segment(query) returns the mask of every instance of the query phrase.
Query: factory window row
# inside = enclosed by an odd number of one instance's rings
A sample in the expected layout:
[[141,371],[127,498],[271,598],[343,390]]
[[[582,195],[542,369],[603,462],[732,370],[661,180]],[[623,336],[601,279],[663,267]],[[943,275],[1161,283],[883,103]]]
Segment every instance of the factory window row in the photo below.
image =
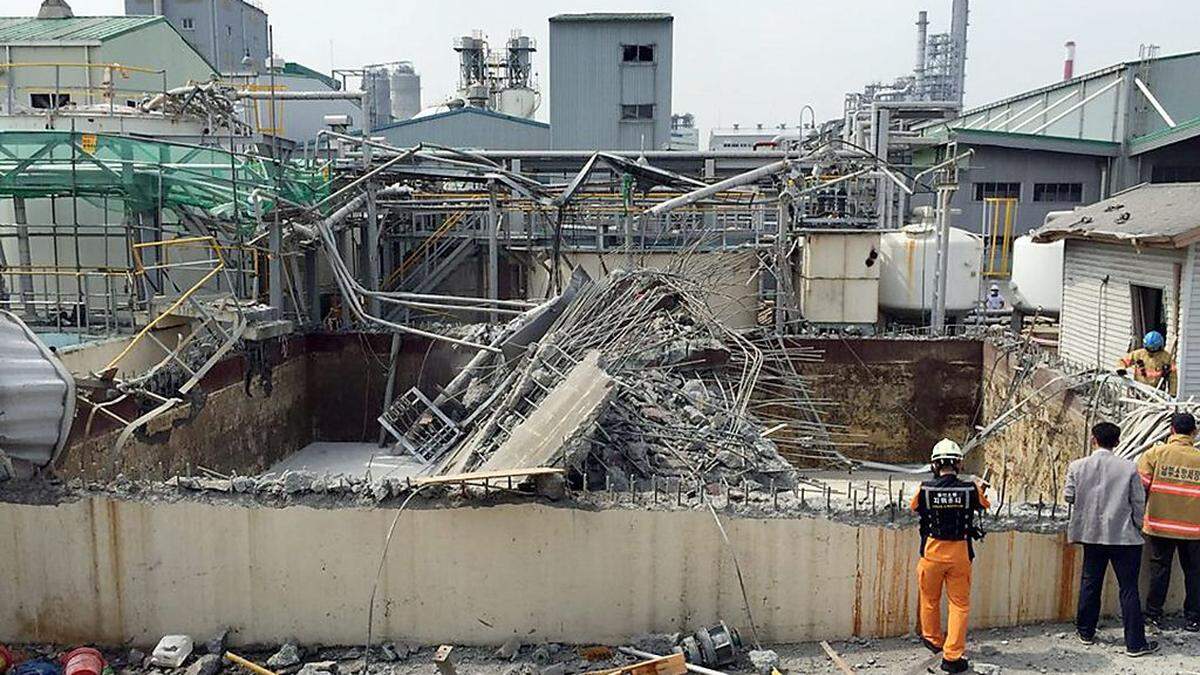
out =
[[655,46],[651,44],[643,45],[627,44],[622,46],[622,61],[626,63],[653,63]]
[[974,185],[974,201],[981,201],[992,198],[1003,198],[1020,199],[1021,191],[1021,183],[1017,182],[976,182]]
[[623,104],[621,107],[621,120],[650,120],[654,118],[654,104]]
[[1151,183],[1164,183],[1195,182],[1200,181],[1200,166],[1188,166],[1153,166],[1151,173]]
[[[1032,201],[1043,203],[1083,203],[1083,184],[1078,182],[1069,183],[1033,183]],[[989,182],[974,182],[974,193],[973,197],[975,201],[983,201],[987,199],[1011,199],[1020,200],[1022,195],[1022,186],[1020,182]]]
[[1083,202],[1082,193],[1082,183],[1034,183],[1033,202],[1042,202],[1079,203]]

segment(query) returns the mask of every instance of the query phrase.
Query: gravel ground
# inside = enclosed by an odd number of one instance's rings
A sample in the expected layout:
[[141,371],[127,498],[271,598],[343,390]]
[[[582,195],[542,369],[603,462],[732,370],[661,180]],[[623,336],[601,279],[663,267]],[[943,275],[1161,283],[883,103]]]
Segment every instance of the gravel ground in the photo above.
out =
[[[1124,655],[1120,624],[1108,619],[1097,632],[1097,644],[1089,646],[1077,642],[1071,624],[1040,624],[1015,628],[976,630],[969,635],[968,655],[974,666],[973,672],[1012,675],[1059,673],[1200,675],[1200,636],[1171,627],[1155,637],[1162,645],[1160,653],[1134,660]],[[513,659],[498,657],[495,648],[457,647],[452,653],[458,675],[570,675],[614,667],[635,661],[610,648],[551,645],[522,645]],[[831,641],[831,645],[857,673],[903,675],[937,672],[936,661],[911,637],[876,640]],[[282,675],[363,675],[362,648],[353,647],[300,647],[300,662],[272,668]],[[439,675],[433,660],[435,646],[389,645],[372,658],[369,675]],[[205,649],[200,643],[195,654],[180,669],[161,669],[143,662],[144,652],[122,648],[102,650],[117,675],[213,675],[196,662]],[[770,645],[780,656],[780,668],[789,675],[804,673],[841,673],[817,643]],[[53,658],[71,648],[45,645],[12,646],[26,658]],[[247,647],[234,650],[264,666],[279,649]],[[744,653],[736,664],[722,669],[731,675],[755,675],[755,670]],[[220,675],[248,675],[247,671],[221,661]],[[649,636],[637,646],[650,650],[657,636]],[[1174,617],[1174,625],[1182,625],[1179,617]],[[936,670],[926,671],[931,662]]]

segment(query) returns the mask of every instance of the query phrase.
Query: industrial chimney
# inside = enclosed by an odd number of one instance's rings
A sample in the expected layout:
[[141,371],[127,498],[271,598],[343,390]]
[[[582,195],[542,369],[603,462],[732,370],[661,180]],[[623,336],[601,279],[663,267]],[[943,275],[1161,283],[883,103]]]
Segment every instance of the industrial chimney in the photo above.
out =
[[920,99],[925,99],[925,78],[928,22],[926,11],[922,10],[918,12],[917,27],[917,46],[914,70],[916,95]]
[[72,18],[74,15],[72,10],[65,0],[43,0],[37,16],[38,19],[51,19]]
[[1065,57],[1063,67],[1063,81],[1072,79],[1073,75],[1075,56],[1076,43],[1073,41],[1067,41],[1065,44]]

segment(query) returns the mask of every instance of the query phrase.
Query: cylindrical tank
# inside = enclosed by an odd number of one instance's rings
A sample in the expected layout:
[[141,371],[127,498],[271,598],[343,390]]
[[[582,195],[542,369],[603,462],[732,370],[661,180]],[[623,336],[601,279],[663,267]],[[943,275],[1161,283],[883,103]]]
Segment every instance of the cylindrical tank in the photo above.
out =
[[1016,239],[1014,243],[1011,282],[1012,292],[1011,305],[1029,314],[1039,311],[1043,314],[1055,316],[1061,312],[1063,284],[1064,241],[1051,243],[1034,243],[1028,234]]
[[392,105],[391,100],[390,75],[386,67],[378,66],[370,66],[365,69],[364,82],[364,89],[370,93],[373,116],[368,116],[374,123],[374,128],[391,123]]
[[391,68],[390,77],[391,113],[394,120],[404,120],[412,118],[421,110],[420,76],[410,62],[400,62]]
[[[930,223],[918,223],[906,226],[899,231],[882,234],[880,244],[880,260],[879,305],[885,313],[897,316],[917,316],[932,309],[936,279],[937,247],[936,229]],[[979,295],[980,262],[983,249],[983,241],[978,235],[956,228],[950,228],[947,274],[946,313],[951,314],[967,312],[976,306]]]
[[506,88],[495,93],[495,107],[497,112],[523,118],[531,118],[538,107],[539,101],[538,92],[528,88]]

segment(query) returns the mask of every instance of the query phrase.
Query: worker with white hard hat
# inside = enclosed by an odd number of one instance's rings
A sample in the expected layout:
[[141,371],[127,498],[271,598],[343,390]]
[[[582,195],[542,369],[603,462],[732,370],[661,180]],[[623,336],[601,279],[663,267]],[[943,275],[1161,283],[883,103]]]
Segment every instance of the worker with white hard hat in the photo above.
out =
[[1005,308],[1005,299],[1000,293],[1000,286],[996,283],[991,283],[988,294],[985,300],[985,305],[987,310],[1001,310]]
[[[963,449],[953,440],[943,439],[934,446],[931,456],[931,467],[935,477],[922,483],[909,506],[920,516],[921,557],[917,567],[919,594],[919,614],[922,643],[934,653],[942,652],[941,670],[950,673],[968,672],[970,666],[964,655],[969,614],[971,570],[974,553],[971,540],[983,537],[976,524],[976,513],[991,506],[985,494],[986,484],[977,479],[970,481],[959,477],[963,462]],[[949,611],[946,632],[941,629],[941,597],[944,586],[947,594]]]

